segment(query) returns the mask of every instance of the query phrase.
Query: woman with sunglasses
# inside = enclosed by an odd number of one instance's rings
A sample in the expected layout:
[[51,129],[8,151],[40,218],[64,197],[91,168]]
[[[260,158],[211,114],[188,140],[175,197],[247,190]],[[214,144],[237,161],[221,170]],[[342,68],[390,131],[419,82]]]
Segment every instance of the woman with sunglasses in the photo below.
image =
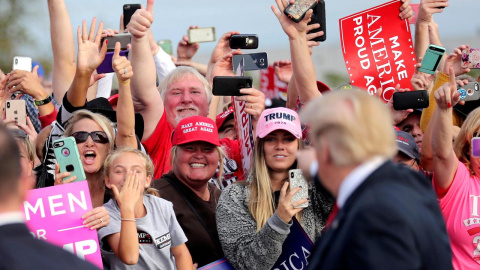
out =
[[[292,110],[285,108],[274,108],[263,111],[255,129],[256,137],[252,170],[245,183],[231,185],[223,191],[219,200],[216,212],[217,228],[219,237],[225,256],[235,269],[271,269],[279,257],[282,251],[282,246],[290,231],[294,216],[298,220],[310,238],[314,241],[319,237],[326,223],[326,219],[332,208],[333,200],[330,196],[317,190],[311,183],[304,187],[289,188],[289,170],[296,169],[296,155],[301,143],[302,132],[298,114]],[[302,189],[308,189],[308,197],[293,201],[293,196]],[[307,203],[307,207],[300,206]]]
[[[97,229],[108,225],[109,221],[109,216],[107,211],[102,205],[109,200],[109,195],[105,192],[104,171],[103,166],[107,156],[114,151],[114,147],[121,148],[126,147],[133,148],[137,148],[137,140],[135,134],[135,122],[133,104],[130,88],[130,79],[133,74],[131,65],[127,58],[119,56],[120,48],[120,43],[117,42],[112,60],[112,65],[119,82],[119,94],[117,106],[122,109],[116,111],[117,119],[117,133],[115,134],[112,122],[103,115],[94,113],[87,110],[79,110],[74,113],[67,123],[64,135],[67,137],[72,136],[76,141],[80,157],[87,180],[89,184],[89,189],[94,209],[84,215],[84,224],[92,229]],[[56,167],[55,185],[69,183],[75,181],[75,176],[71,177],[69,172],[60,173],[58,163]],[[98,50],[96,43],[90,42],[89,46]]]
[[446,83],[434,93],[437,106],[429,124],[434,131],[432,135],[433,163],[433,184],[439,200],[440,208],[444,217],[451,245],[454,269],[480,269],[480,236],[479,232],[480,224],[478,217],[480,213],[480,178],[480,150],[478,146],[480,133],[480,108],[473,110],[464,121],[459,133],[452,145],[452,120],[453,108],[460,100],[460,95],[458,91],[453,68],[449,69],[450,82]]

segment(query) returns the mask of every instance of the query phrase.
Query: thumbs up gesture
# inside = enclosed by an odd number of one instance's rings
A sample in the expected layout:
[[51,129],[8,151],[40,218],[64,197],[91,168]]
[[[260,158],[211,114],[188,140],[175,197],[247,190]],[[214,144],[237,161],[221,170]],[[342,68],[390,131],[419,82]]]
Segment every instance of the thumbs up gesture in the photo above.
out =
[[148,38],[148,32],[153,22],[153,8],[154,0],[147,0],[147,5],[146,9],[142,8],[137,10],[131,18],[130,22],[127,27],[127,30],[131,33],[133,38],[141,39],[144,38]]
[[130,79],[133,75],[132,67],[130,62],[125,56],[121,56],[119,55],[121,46],[119,41],[115,45],[115,47],[114,54],[112,58],[112,67],[115,72],[118,79],[120,83],[124,84],[128,83]]

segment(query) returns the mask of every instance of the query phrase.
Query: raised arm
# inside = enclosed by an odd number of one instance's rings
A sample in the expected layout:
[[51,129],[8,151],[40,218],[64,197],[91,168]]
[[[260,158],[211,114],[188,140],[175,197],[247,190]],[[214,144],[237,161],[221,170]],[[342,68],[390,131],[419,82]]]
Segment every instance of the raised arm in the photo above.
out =
[[68,12],[64,0],[48,0],[48,4],[50,20],[50,31],[53,56],[52,87],[55,99],[58,104],[61,104],[64,96],[71,84],[75,74],[75,49],[73,31]]
[[452,144],[452,112],[453,108],[460,100],[460,94],[458,93],[453,68],[449,68],[449,72],[450,82],[446,83],[434,93],[435,99],[437,104],[431,121],[433,132],[432,136],[433,164],[434,180],[437,188],[444,191],[449,188],[453,180],[456,171],[458,167],[458,160],[454,152]]
[[433,14],[438,13],[442,13],[443,9],[439,7],[444,7],[448,6],[448,0],[421,0],[419,7],[418,14],[415,26],[415,52],[418,63],[420,60],[418,59],[423,57],[428,47],[431,42],[429,32],[429,25],[433,20]]
[[85,102],[92,75],[97,67],[101,64],[104,59],[107,49],[106,40],[102,46],[101,41],[101,35],[103,28],[103,22],[100,22],[96,35],[95,32],[96,18],[93,18],[89,33],[87,30],[85,19],[82,23],[82,28],[78,27],[77,32],[78,51],[77,60],[77,67],[73,81],[66,95],[69,103],[75,107],[81,107],[85,105]]
[[309,10],[306,14],[304,19],[297,23],[294,22],[286,16],[283,12],[287,4],[280,0],[276,0],[278,11],[273,5],[271,8],[279,21],[284,31],[287,35],[289,39],[291,59],[293,71],[293,75],[295,79],[296,88],[299,96],[300,102],[304,104],[317,97],[321,96],[321,94],[318,90],[316,84],[316,77],[314,65],[309,52],[309,47],[307,43],[307,24],[311,17],[313,11]]
[[143,117],[144,121],[144,131],[143,140],[147,139],[151,136],[164,112],[164,105],[159,92],[156,86],[156,69],[152,54],[148,32],[153,22],[153,0],[147,0],[147,9],[140,9],[135,12],[128,26],[128,30],[132,35],[132,45],[130,53],[130,59],[132,67],[135,71],[135,75],[131,80],[131,90],[135,111],[140,113]]
[[117,148],[127,147],[132,148],[137,148],[137,142],[135,134],[135,119],[133,102],[132,100],[130,86],[130,79],[132,78],[133,74],[132,66],[125,56],[119,56],[120,50],[120,43],[117,41],[112,61],[112,65],[119,82],[119,92],[116,115],[117,115],[117,134],[115,139]]

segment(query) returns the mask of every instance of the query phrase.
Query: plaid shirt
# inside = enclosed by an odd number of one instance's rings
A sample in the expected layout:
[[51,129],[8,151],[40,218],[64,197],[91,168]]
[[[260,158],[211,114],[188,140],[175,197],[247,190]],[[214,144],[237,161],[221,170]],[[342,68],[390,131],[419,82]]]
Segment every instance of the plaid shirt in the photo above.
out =
[[42,131],[40,120],[39,122],[38,115],[38,110],[36,106],[34,105],[34,101],[32,97],[26,94],[25,94],[21,96],[22,101],[23,100],[25,100],[26,104],[26,108],[27,114],[29,117],[37,133],[40,133],[41,129]]

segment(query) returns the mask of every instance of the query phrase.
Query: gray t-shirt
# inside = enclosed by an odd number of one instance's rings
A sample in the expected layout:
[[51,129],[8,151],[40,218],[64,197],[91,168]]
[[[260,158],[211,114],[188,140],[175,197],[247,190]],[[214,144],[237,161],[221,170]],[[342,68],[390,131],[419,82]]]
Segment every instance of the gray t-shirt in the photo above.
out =
[[[133,265],[126,265],[116,256],[107,256],[110,260],[111,269],[176,269],[175,260],[170,248],[186,243],[187,239],[183,231],[178,223],[174,212],[172,203],[160,198],[150,195],[144,195],[143,202],[147,212],[146,216],[142,218],[136,219],[136,224],[139,243],[139,259],[137,264]],[[104,238],[109,235],[119,233],[121,228],[121,220],[120,210],[115,200],[112,199],[103,206],[108,210],[110,217],[110,222],[108,226],[102,228],[98,231],[98,235],[101,242],[102,249],[108,246]],[[108,250],[102,250],[102,252],[108,252]]]

